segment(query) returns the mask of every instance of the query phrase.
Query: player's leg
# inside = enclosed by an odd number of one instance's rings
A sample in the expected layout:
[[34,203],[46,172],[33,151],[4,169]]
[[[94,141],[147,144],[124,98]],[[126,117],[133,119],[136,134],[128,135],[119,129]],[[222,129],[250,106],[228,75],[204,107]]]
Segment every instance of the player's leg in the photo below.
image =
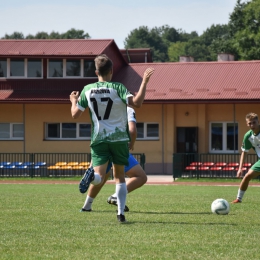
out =
[[113,164],[114,180],[115,178],[116,186],[116,192],[118,208],[118,213],[117,215],[118,221],[123,222],[125,222],[124,211],[125,206],[126,202],[127,188],[126,189],[125,176],[124,165]]
[[[130,166],[125,166],[125,173],[129,178],[126,183],[128,193],[129,193],[142,186],[146,183],[147,179],[146,173],[145,172],[142,168],[138,162],[134,157],[134,156],[130,154],[128,159],[129,165]],[[107,202],[110,204],[117,205],[117,200],[116,193],[115,193],[108,197]],[[129,209],[126,205],[125,207],[125,211],[129,211]]]
[[125,171],[124,166],[128,166],[128,161],[129,153],[127,141],[126,143],[120,143],[122,142],[118,143],[114,143],[110,144],[110,150],[112,155],[113,169],[114,177],[116,184],[116,193],[118,201],[118,213],[117,217],[120,222],[125,222],[124,211],[126,201],[126,197],[127,191],[125,180]]
[[238,203],[242,202],[242,201],[244,194],[248,187],[249,183],[251,179],[255,178],[260,175],[260,161],[258,161],[252,166],[243,178],[240,184],[239,191],[238,189],[237,199],[232,202],[233,203]]
[[147,176],[145,172],[140,165],[141,164],[137,164],[128,171],[127,170],[126,174],[129,178],[126,183],[128,192],[129,193],[139,188],[144,185],[147,181]]
[[92,204],[94,200],[108,179],[111,174],[111,168],[112,164],[109,164],[106,171],[107,171],[107,173],[103,182],[102,182],[98,185],[90,185],[86,199],[83,206],[81,210],[81,212],[90,211],[92,211]]

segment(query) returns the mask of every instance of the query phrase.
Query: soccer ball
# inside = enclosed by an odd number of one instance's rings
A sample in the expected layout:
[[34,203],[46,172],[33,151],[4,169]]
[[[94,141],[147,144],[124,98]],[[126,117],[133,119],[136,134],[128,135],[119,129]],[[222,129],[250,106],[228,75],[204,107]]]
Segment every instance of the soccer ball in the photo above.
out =
[[228,214],[230,210],[230,206],[229,204],[226,200],[221,198],[222,199],[217,199],[213,201],[211,205],[211,209],[212,213],[222,215],[226,215]]

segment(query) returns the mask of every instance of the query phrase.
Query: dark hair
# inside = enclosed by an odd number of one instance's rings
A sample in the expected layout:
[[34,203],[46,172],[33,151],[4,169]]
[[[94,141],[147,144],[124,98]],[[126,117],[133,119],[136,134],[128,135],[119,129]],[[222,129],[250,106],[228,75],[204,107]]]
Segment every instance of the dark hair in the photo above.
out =
[[95,63],[96,70],[100,76],[104,76],[108,74],[111,70],[113,68],[113,64],[112,62],[106,54],[102,54],[100,55],[99,55],[94,59]]
[[254,120],[254,119],[258,120],[258,115],[254,113],[250,112],[252,113],[248,113],[246,116],[246,119],[250,120]]

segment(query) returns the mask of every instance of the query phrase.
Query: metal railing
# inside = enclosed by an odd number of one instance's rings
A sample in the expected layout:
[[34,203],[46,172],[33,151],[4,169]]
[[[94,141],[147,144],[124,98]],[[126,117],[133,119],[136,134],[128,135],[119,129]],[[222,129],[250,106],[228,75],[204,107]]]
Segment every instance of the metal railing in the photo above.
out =
[[[65,177],[82,176],[87,167],[91,160],[91,153],[0,153],[0,177]],[[145,164],[145,155],[142,153],[133,153],[133,155],[140,164],[144,170]]]
[[[232,167],[226,168],[231,164],[239,164],[240,158],[240,154],[208,154],[178,153],[174,153],[173,156],[173,179],[180,178],[197,178],[197,179],[205,177],[220,178],[236,178],[237,169],[238,165]],[[252,165],[258,160],[259,160],[256,154],[248,154],[245,159],[244,163],[249,163]],[[214,164],[210,166],[204,167],[205,163],[210,163],[210,162]],[[245,174],[250,167],[244,167],[244,174]],[[223,163],[223,165],[219,167],[215,167],[219,163]]]

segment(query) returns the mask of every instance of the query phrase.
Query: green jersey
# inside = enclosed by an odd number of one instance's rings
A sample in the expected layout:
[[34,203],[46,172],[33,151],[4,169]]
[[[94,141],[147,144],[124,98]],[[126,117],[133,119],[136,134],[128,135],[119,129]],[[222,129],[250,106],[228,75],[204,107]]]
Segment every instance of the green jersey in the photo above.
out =
[[248,152],[251,148],[254,149],[260,159],[260,133],[257,135],[256,136],[252,130],[249,130],[244,136],[244,137],[241,149],[242,149],[242,151]]
[[133,96],[126,88],[123,84],[114,82],[97,82],[85,86],[81,93],[78,101],[77,106],[82,112],[88,107],[92,123],[91,142],[91,146],[95,145],[102,142],[119,142],[123,141],[127,142],[130,140],[128,128],[127,109],[128,97]]

